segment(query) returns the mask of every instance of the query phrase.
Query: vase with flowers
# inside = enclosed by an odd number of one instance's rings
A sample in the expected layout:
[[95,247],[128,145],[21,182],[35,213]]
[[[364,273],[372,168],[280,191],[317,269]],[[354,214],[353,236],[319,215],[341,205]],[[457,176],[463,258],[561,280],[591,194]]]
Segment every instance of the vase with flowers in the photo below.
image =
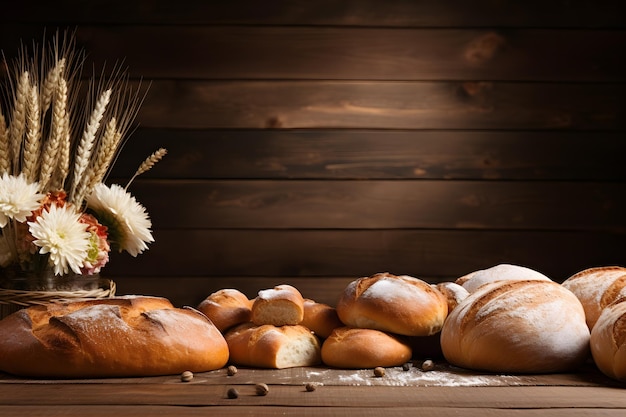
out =
[[128,191],[128,187],[135,177],[148,170],[165,155],[166,149],[158,149],[143,162],[125,187],[105,182],[109,171],[124,142],[142,101],[141,84],[133,88],[125,71],[116,65],[108,76],[91,77],[86,82],[81,75],[85,55],[76,51],[74,36],[57,34],[51,41],[33,49],[31,54],[23,47],[13,65],[5,64],[7,76],[0,88],[0,191],[0,305],[3,316],[19,307],[55,299],[109,297],[115,295],[115,285],[111,280],[104,287],[99,277],[100,271],[108,263],[110,251],[125,251],[134,257],[143,252],[153,240],[150,219],[146,210]]

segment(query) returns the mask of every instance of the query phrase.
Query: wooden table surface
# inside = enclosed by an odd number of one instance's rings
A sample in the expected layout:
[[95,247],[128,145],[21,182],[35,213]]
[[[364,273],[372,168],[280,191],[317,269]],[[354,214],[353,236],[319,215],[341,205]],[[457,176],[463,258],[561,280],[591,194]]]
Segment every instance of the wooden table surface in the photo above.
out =
[[[179,375],[152,377],[72,380],[31,380],[0,374],[0,416],[148,416],[152,415],[169,416],[268,416],[275,415],[364,417],[369,416],[518,416],[626,416],[626,385],[610,380],[601,374],[591,365],[577,373],[540,375],[496,375],[466,371],[438,362],[434,371],[426,372],[415,366],[406,371],[399,367],[386,369],[384,377],[375,377],[372,369],[344,370],[315,367],[272,370],[240,368],[234,376],[229,376],[225,369],[196,374],[191,382],[182,382]],[[254,388],[256,383],[266,383],[270,389],[266,396],[257,395]],[[228,398],[227,391],[234,387],[240,395],[236,398]],[[319,384],[314,391],[306,391],[306,382]]]

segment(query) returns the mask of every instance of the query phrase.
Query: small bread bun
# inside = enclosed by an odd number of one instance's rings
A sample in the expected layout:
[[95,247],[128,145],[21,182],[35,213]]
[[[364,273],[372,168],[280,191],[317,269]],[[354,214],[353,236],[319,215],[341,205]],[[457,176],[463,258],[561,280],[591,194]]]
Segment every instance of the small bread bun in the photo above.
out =
[[366,368],[399,366],[407,362],[412,356],[411,348],[404,341],[393,335],[377,330],[346,327],[341,327],[334,330],[322,345],[322,360],[324,364],[334,367],[355,369]]
[[433,285],[433,287],[443,294],[446,298],[448,306],[448,314],[462,301],[469,296],[469,292],[463,287],[453,282],[443,282]]
[[540,280],[525,281],[499,281],[483,285],[462,302],[449,316],[441,332],[441,343],[443,354],[449,363],[464,368],[497,372],[542,373],[571,371],[585,361],[589,353],[589,331],[585,323],[584,310],[576,297],[558,283]]
[[340,321],[335,308],[323,303],[318,303],[309,299],[304,299],[304,317],[301,324],[309,329],[322,338],[327,338],[335,328],[343,326],[343,323]]
[[504,264],[500,264],[487,269],[475,271],[457,279],[455,282],[465,288],[470,294],[481,286],[487,283],[498,281],[523,280],[533,280],[552,281],[551,279],[537,271],[526,267],[516,265]]
[[305,366],[311,366],[321,364],[319,340],[306,327],[298,325],[289,325],[281,326],[265,325],[257,326],[252,323],[244,323],[226,332],[225,338],[230,350],[230,361],[237,365],[265,368],[273,368],[278,369]]
[[20,376],[49,378],[127,377],[175,374],[185,371],[201,372],[219,369],[227,363],[229,354],[227,345],[222,335],[206,316],[196,310],[174,308],[168,300],[153,297],[128,296],[115,298],[42,305],[20,310],[0,321],[0,370]]
[[275,326],[294,325],[301,323],[304,317],[304,300],[300,292],[292,286],[284,284],[273,288],[259,291],[257,298],[254,301],[251,310],[251,319],[254,324],[259,325],[270,324]]
[[436,333],[440,330],[447,315],[447,301],[444,295],[422,280],[408,276],[398,276],[387,273],[381,273],[358,279],[350,283],[345,289],[341,295],[336,308],[339,318],[346,326],[373,329],[409,336],[426,336]]
[[626,381],[626,297],[620,299],[603,309],[591,332],[590,345],[593,358],[598,368],[606,375],[614,379],[622,381]]
[[238,290],[234,289],[221,289],[211,294],[199,304],[198,309],[208,317],[222,333],[229,328],[242,323],[250,322],[252,301],[248,299],[248,297]]
[[577,273],[564,281],[562,285],[576,295],[581,302],[585,310],[587,325],[591,330],[601,314],[601,310],[622,296],[626,296],[626,268],[618,266],[609,266],[607,267],[597,267],[586,269]]

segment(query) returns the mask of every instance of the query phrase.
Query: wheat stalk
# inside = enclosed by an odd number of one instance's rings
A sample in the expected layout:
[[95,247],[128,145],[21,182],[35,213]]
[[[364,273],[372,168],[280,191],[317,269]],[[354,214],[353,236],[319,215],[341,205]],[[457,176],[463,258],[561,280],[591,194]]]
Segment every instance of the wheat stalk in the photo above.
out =
[[41,111],[44,116],[51,104],[53,99],[53,95],[57,89],[59,82],[59,80],[65,69],[66,62],[66,58],[62,58],[57,61],[55,66],[49,72],[41,88]]
[[136,177],[148,171],[159,161],[167,154],[167,150],[164,148],[160,148],[152,154],[142,163],[126,185],[125,189],[127,189]]
[[71,142],[71,132],[69,108],[66,116],[61,119],[62,123],[61,127],[60,148],[59,157],[56,171],[53,180],[48,187],[55,189],[63,189],[65,180],[69,174]]
[[16,173],[19,169],[19,157],[26,125],[26,105],[28,99],[29,77],[28,71],[24,71],[19,78],[18,84],[15,92],[14,101],[13,114],[10,125],[9,132],[10,150],[12,154],[13,164],[13,168]]
[[122,136],[117,129],[117,119],[113,116],[107,124],[98,150],[97,157],[94,163],[88,179],[84,183],[86,187],[86,193],[90,193],[97,183],[102,182],[107,172],[119,146]]
[[40,115],[39,96],[37,86],[33,85],[30,89],[27,102],[26,121],[26,139],[24,144],[22,172],[30,182],[34,182],[37,178],[39,157],[40,157],[41,148]]
[[67,107],[68,94],[67,87],[67,83],[64,78],[60,77],[57,80],[57,86],[52,97],[52,112],[49,137],[43,150],[41,158],[41,164],[39,181],[43,190],[47,190],[51,183],[54,172],[58,161],[60,145],[63,137]]
[[111,96],[111,89],[107,89],[100,95],[92,112],[77,149],[74,166],[74,176],[70,195],[71,201],[78,203],[82,201],[75,194],[77,188],[88,165],[92,152],[97,131]]
[[5,118],[0,111],[0,174],[9,173],[10,167],[9,133],[7,127]]

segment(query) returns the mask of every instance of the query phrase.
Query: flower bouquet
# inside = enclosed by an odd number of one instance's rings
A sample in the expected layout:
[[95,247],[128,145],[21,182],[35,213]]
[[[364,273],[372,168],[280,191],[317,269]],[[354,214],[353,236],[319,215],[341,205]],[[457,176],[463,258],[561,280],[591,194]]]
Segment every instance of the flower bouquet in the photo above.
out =
[[[166,154],[166,149],[159,149],[144,161],[125,187],[115,184],[105,185],[106,177],[126,137],[143,99],[139,92],[142,84],[133,89],[125,72],[117,64],[110,74],[84,80],[80,77],[85,55],[74,51],[74,36],[66,36],[61,39],[58,35],[40,49],[35,46],[31,58],[24,47],[12,66],[6,66],[8,76],[0,87],[0,191],[0,304],[15,303],[25,305],[24,297],[38,297],[34,303],[50,297],[59,298],[58,284],[72,277],[97,276],[109,260],[110,250],[125,251],[134,256],[142,253],[153,240],[150,219],[145,209],[127,190],[134,178],[149,169]],[[35,296],[25,285],[25,277],[36,277],[38,289],[47,294]],[[113,283],[103,296],[112,296],[116,290]],[[15,288],[15,282],[22,282],[22,288]]]

